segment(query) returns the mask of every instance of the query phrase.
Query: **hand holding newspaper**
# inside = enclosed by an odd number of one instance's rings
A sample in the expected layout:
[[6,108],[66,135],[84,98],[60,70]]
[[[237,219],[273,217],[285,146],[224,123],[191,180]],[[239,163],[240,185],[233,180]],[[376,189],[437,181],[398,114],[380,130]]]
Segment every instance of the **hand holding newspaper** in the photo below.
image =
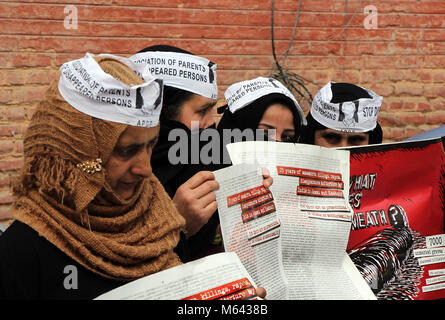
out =
[[[348,201],[349,179],[349,152],[306,145],[259,141],[257,142],[241,142],[228,145],[228,150],[234,166],[213,172],[221,187],[216,193],[225,250],[236,252],[249,273],[257,284],[265,288],[269,299],[375,299],[374,295],[346,253],[352,216],[352,211]],[[268,190],[262,186],[262,176],[259,168],[267,167],[274,180],[273,184]]]

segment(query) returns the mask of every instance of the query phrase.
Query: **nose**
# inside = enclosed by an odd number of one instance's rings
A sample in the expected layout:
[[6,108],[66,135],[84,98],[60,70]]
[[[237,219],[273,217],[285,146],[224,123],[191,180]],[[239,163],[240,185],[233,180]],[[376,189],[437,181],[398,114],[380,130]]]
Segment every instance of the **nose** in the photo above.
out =
[[282,141],[281,138],[281,132],[279,135],[276,129],[268,129],[266,139],[269,141],[278,141],[278,142]]
[[274,134],[273,139],[278,142],[282,142],[283,141],[282,138],[282,130],[278,129],[275,129],[275,133]]
[[344,138],[342,138],[338,147],[347,147],[348,145],[348,140]]
[[139,152],[137,156],[137,157],[134,158],[134,161],[131,168],[131,174],[139,176],[143,178],[147,178],[151,176],[152,172],[151,161],[151,156],[152,150],[151,148],[148,150],[144,149]]

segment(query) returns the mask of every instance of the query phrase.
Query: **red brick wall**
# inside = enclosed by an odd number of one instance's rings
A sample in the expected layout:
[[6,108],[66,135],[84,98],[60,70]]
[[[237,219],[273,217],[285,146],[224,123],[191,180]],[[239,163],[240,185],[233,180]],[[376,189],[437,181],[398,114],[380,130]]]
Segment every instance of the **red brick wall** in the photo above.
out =
[[[221,98],[226,87],[234,82],[261,75],[267,75],[274,65],[271,46],[271,0],[169,0],[157,1],[135,0],[73,0],[68,3],[77,7],[78,29],[65,29],[64,20],[71,12],[63,12],[67,4],[62,1],[50,0],[0,1],[0,224],[10,218],[10,205],[12,198],[9,189],[10,182],[22,165],[22,141],[24,132],[37,102],[41,99],[49,82],[56,78],[58,68],[63,62],[83,56],[85,52],[130,55],[147,46],[160,43],[175,45],[211,59],[218,64],[218,78]],[[383,125],[385,141],[397,141],[445,123],[445,0],[372,0],[302,0],[298,26],[292,46],[284,67],[306,79],[306,85],[313,94],[329,80],[352,82],[369,88],[384,96],[384,105],[379,118]],[[289,44],[297,12],[299,0],[275,0],[275,46],[280,62]],[[377,29],[366,29],[364,7],[374,5],[378,11]]]

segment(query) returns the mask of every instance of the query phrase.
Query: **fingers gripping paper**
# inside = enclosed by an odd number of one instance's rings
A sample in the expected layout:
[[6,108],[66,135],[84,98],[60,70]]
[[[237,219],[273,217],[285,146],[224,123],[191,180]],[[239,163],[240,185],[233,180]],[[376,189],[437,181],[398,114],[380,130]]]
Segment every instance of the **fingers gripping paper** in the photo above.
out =
[[218,93],[216,74],[217,65],[205,58],[189,54],[173,52],[166,52],[150,51],[136,54],[129,58],[136,64],[142,66],[146,66],[153,75],[159,78],[163,79],[165,85],[181,89],[212,99],[217,99]]
[[111,55],[99,55],[113,58],[120,61],[128,66],[143,78],[145,82],[139,85],[129,86],[118,80],[102,70],[98,63],[94,60],[94,55],[87,53],[83,58],[65,63],[60,68],[61,73],[58,86],[60,93],[67,102],[79,111],[99,119],[122,123],[129,125],[145,127],[152,127],[157,125],[162,106],[162,91],[163,87],[162,80],[153,78],[149,72],[142,67],[134,64],[131,60]]
[[228,104],[229,110],[233,113],[242,108],[250,104],[256,100],[268,94],[277,93],[281,94],[291,99],[300,116],[304,125],[306,125],[306,120],[303,111],[293,95],[281,82],[272,78],[258,77],[254,79],[236,83],[227,88],[225,92],[225,98]]
[[345,132],[366,132],[375,128],[377,124],[377,116],[382,103],[383,98],[372,91],[365,89],[372,98],[363,98],[353,101],[348,101],[340,103],[332,103],[331,101],[332,97],[331,82],[329,82],[319,91],[318,91],[313,100],[310,113],[316,121],[328,128]]

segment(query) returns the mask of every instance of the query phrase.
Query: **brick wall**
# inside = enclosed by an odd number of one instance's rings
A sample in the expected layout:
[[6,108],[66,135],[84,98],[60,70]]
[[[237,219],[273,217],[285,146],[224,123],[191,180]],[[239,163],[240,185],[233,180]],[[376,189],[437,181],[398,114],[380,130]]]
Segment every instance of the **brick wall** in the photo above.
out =
[[[226,87],[234,82],[268,74],[274,67],[271,37],[271,18],[272,0],[167,0],[159,1],[133,0],[72,0],[68,3],[77,9],[77,29],[65,28],[73,25],[73,20],[63,21],[74,16],[66,2],[53,0],[0,1],[0,130],[0,228],[9,222],[12,197],[9,190],[10,183],[22,165],[22,139],[35,105],[42,97],[49,82],[57,77],[57,69],[63,62],[83,56],[86,51],[97,53],[105,52],[127,56],[147,46],[160,43],[175,45],[211,59],[218,64],[218,80],[221,98]],[[445,0],[376,0],[372,1],[348,0],[302,0],[298,24],[292,45],[283,67],[290,72],[296,73],[306,79],[305,84],[312,94],[330,80],[351,82],[365,86],[384,96],[384,104],[380,115],[385,141],[398,141],[445,123]],[[280,62],[288,47],[293,33],[299,0],[275,0],[274,13],[275,48]],[[374,5],[377,10],[377,29],[364,28],[368,15],[363,12],[367,5]],[[302,103],[307,112],[307,104]]]

